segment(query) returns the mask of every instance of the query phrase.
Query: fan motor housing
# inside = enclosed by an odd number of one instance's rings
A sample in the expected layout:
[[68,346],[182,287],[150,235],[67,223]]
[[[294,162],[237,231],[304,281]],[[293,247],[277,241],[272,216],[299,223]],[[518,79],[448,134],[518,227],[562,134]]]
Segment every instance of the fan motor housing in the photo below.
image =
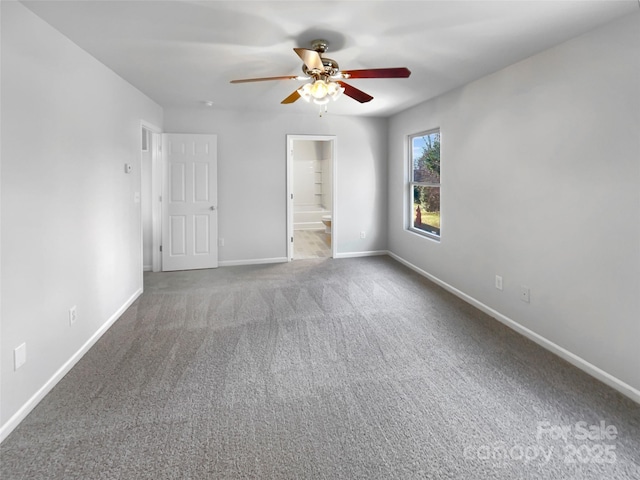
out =
[[326,40],[322,39],[316,39],[311,42],[311,48],[321,54],[326,52],[330,43]]
[[336,76],[339,72],[339,67],[338,63],[334,60],[326,57],[321,58],[325,70],[326,71],[322,72],[316,69],[309,69],[304,63],[302,66],[302,70],[307,76],[314,77],[319,75],[332,76]]

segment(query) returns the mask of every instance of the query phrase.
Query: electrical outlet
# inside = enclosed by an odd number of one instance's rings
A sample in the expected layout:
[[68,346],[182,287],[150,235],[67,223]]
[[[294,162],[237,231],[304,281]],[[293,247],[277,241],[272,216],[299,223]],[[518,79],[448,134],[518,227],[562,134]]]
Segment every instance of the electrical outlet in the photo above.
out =
[[69,324],[70,326],[74,324],[75,323],[77,319],[77,314],[76,307],[74,304],[69,310]]
[[26,363],[26,343],[24,343],[14,349],[14,370],[16,370]]
[[520,298],[523,302],[527,303],[530,303],[530,291],[529,287],[522,285],[521,288],[521,293]]
[[224,247],[225,243],[225,242],[224,238],[219,238],[218,241],[218,246],[220,247]]
[[360,237],[361,239],[365,239],[366,237],[366,233],[365,231],[361,231],[360,233]]
[[501,276],[497,275],[495,277],[495,288],[501,291],[503,290],[503,280]]

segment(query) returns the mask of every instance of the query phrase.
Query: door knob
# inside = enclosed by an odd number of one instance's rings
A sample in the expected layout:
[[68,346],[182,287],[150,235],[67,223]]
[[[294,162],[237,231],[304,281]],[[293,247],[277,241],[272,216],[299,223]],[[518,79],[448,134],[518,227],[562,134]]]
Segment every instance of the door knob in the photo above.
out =
[[210,209],[211,211],[215,211],[216,209],[216,207],[215,206],[211,206]]

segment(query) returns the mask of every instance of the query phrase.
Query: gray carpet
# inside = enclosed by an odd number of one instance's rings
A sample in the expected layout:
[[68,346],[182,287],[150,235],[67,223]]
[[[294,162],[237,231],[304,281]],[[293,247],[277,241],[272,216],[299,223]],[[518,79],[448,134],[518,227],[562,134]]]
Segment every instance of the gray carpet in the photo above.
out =
[[[1,479],[415,479],[640,479],[640,406],[629,400],[390,259],[389,257],[336,260],[306,260],[283,264],[145,275],[145,292],[0,447]],[[602,421],[610,427],[606,438],[584,439],[583,430]]]

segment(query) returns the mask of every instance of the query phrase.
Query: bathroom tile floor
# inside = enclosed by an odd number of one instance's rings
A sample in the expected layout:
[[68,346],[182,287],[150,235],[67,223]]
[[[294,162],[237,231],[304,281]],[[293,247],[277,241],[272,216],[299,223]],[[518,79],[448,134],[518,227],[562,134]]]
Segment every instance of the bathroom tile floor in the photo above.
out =
[[322,258],[326,258],[331,257],[331,250],[327,240],[327,236],[324,230],[294,230],[294,260],[299,259]]

